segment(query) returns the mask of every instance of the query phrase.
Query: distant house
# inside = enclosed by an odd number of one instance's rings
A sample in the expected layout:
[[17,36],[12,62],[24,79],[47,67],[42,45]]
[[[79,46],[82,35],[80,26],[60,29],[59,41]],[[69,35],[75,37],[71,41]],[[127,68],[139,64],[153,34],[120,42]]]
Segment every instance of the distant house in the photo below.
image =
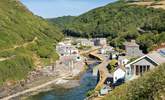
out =
[[96,39],[93,39],[95,47],[96,46],[107,46],[107,42],[106,38],[95,38]]
[[103,54],[109,53],[113,51],[113,47],[109,46],[104,46],[106,47],[103,47],[100,49],[100,53]]
[[126,56],[134,57],[138,57],[143,56],[143,54],[141,50],[140,51],[139,46],[140,45],[136,44],[135,40],[130,41],[132,42],[126,42],[125,44]]
[[94,42],[90,39],[82,38],[78,39],[74,42],[76,42],[78,47],[81,45],[84,46],[94,46]]
[[125,66],[126,70],[126,79],[129,80],[133,79],[139,76],[143,75],[143,73],[149,70],[151,70],[155,68],[157,66],[161,64],[165,63],[165,50],[162,49],[162,50],[155,51],[141,57],[131,62]]
[[61,56],[60,59],[61,63],[65,65],[73,68],[73,67],[77,67],[73,64],[83,61],[83,58],[79,55],[70,55],[68,56]]
[[67,43],[59,42],[61,43],[57,44],[56,49],[57,53],[61,56],[68,56],[74,54],[78,54],[79,53],[78,49],[77,49],[73,46],[71,44]]
[[113,50],[113,51],[110,52],[109,58],[110,60],[114,59],[118,59],[118,57],[119,53]]
[[100,54],[106,54],[106,49],[104,48],[102,48],[98,51],[100,51]]
[[121,79],[125,79],[125,71],[123,69],[119,68],[117,68],[115,72],[114,70],[113,77],[113,82],[116,83],[117,81],[117,80]]

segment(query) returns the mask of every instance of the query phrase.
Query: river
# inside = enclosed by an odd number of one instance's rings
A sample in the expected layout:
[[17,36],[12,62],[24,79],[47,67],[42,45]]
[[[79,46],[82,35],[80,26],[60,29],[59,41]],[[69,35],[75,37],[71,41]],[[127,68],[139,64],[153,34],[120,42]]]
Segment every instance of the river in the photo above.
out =
[[80,85],[76,87],[69,89],[67,89],[59,87],[55,87],[53,90],[45,92],[42,92],[36,95],[29,97],[29,100],[84,100],[86,98],[86,94],[89,90],[94,89],[97,84],[97,77],[92,75],[92,71],[93,67],[97,65],[99,63],[92,63],[94,64],[90,64],[88,68],[84,74],[80,77]]

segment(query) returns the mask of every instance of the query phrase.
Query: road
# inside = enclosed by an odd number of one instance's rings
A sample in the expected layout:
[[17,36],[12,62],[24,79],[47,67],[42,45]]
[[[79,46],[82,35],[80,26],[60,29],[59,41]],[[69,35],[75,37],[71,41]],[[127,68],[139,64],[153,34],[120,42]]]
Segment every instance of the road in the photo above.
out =
[[109,64],[109,59],[103,55],[102,54],[98,54],[98,50],[96,51],[90,53],[90,54],[98,58],[102,61],[102,63],[98,65],[98,69],[100,74],[100,80],[97,85],[95,89],[96,90],[97,90],[101,87],[102,87],[107,77],[113,76],[109,73],[109,72],[107,68],[108,62]]

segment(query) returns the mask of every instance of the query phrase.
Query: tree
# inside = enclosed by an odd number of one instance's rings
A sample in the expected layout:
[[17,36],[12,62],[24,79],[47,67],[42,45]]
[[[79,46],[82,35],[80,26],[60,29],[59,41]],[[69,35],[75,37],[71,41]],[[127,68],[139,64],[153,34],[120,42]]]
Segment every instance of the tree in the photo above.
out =
[[118,65],[118,61],[114,59],[110,61],[107,67],[109,71],[109,72],[113,72]]

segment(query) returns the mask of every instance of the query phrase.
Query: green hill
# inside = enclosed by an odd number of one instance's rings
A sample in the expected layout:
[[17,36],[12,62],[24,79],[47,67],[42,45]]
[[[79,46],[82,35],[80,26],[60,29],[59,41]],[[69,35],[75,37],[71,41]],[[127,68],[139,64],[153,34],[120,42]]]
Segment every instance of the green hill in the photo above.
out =
[[62,28],[66,27],[66,25],[73,22],[73,20],[77,17],[73,16],[65,16],[56,18],[46,19],[53,24],[58,26],[58,27]]
[[165,41],[165,10],[161,9],[148,8],[145,6],[132,5],[122,1],[117,1],[119,2],[112,3],[102,7],[98,8],[97,8],[79,16],[74,18],[69,24],[65,25],[64,30],[65,34],[73,36],[82,37],[107,37],[107,38],[112,46],[123,48],[123,42],[127,40],[128,41],[131,39],[136,39],[138,43],[139,43],[141,48],[144,52],[148,52],[154,46],[156,46],[160,44]]
[[111,92],[102,100],[164,100],[165,98],[165,65],[162,65],[155,69],[149,72],[148,72],[141,77],[118,87]]
[[34,15],[25,7],[17,0],[1,0],[0,3],[0,55],[0,84],[9,80],[16,80],[24,78],[30,70],[31,70],[36,66],[41,66],[49,63],[52,61],[57,59],[58,57],[54,50],[54,46],[57,42],[61,40],[63,36],[57,27],[50,24],[46,21],[40,17]]

